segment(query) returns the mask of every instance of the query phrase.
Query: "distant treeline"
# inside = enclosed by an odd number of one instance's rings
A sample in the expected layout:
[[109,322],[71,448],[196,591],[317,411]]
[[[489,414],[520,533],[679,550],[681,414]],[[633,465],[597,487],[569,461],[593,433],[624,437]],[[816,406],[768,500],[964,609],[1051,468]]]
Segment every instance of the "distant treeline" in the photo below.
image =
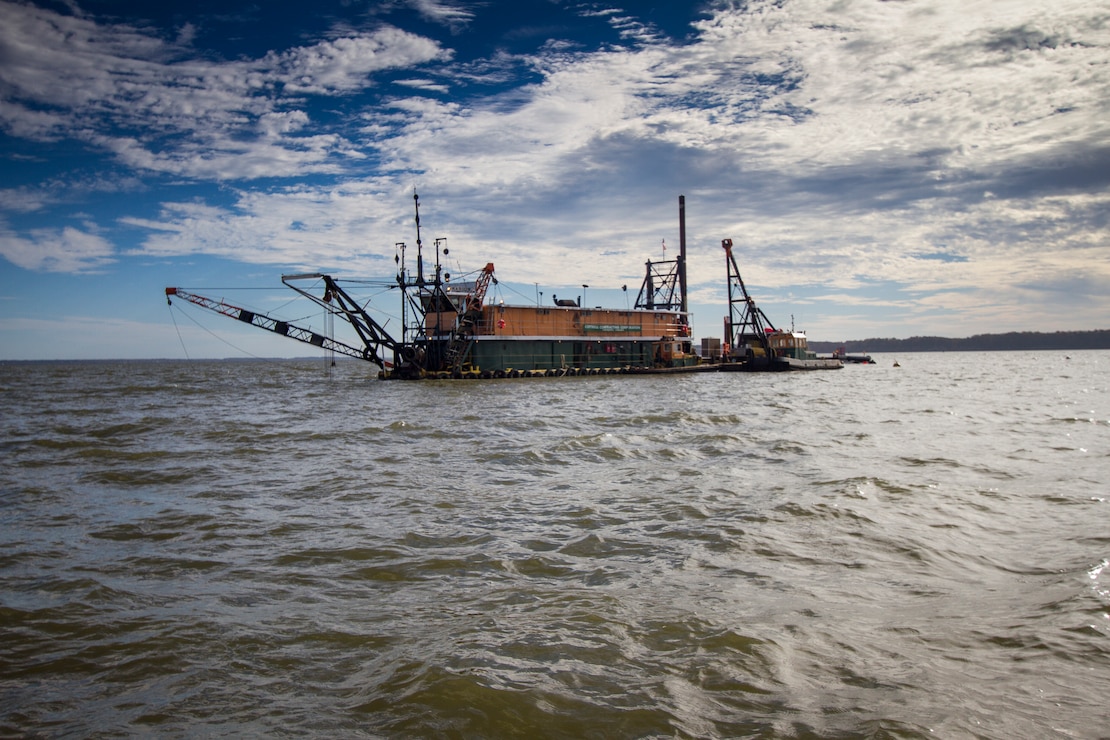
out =
[[830,353],[843,346],[848,353],[877,352],[992,351],[1110,349],[1110,330],[1047,332],[1015,332],[999,334],[984,334],[963,338],[951,338],[932,336],[913,337],[905,339],[875,338],[838,342],[809,341],[810,349],[822,353]]

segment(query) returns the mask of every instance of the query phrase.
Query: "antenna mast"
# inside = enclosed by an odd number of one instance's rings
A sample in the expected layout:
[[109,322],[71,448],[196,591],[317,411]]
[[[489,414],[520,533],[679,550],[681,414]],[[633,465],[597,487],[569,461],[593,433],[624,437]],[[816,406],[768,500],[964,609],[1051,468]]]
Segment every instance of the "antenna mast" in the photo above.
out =
[[678,274],[680,294],[680,310],[683,315],[682,320],[685,324],[688,320],[686,257],[686,235],[685,212],[685,195],[679,195],[679,225],[680,247],[678,263]]
[[419,195],[414,191],[415,221],[416,225],[417,263],[417,285],[424,286],[424,281],[422,251],[422,244],[420,230],[419,203]]

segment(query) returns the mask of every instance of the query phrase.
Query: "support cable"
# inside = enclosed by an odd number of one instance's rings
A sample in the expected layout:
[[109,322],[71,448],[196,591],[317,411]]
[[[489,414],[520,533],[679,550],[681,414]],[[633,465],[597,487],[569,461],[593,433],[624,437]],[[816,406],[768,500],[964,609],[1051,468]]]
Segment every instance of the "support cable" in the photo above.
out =
[[[183,316],[190,319],[196,326],[204,331],[214,338],[235,350],[255,359],[263,359],[262,357],[254,354],[234,344],[220,336],[202,324],[189,314],[182,311]],[[171,316],[173,307],[171,303]]]
[[187,360],[191,360],[185,344],[179,327],[176,321],[172,303],[167,300],[167,306],[178,337]]

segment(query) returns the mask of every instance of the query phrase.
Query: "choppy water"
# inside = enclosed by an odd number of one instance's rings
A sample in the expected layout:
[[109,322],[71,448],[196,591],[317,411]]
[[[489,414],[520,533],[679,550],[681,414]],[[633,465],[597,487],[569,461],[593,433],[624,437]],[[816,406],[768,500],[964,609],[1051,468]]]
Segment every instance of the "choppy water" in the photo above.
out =
[[8,736],[277,736],[412,737],[1093,738],[1110,736],[1110,352],[1058,354],[919,354],[833,372],[394,383],[373,380],[370,366],[344,362],[329,375],[320,361],[0,364],[0,734]]

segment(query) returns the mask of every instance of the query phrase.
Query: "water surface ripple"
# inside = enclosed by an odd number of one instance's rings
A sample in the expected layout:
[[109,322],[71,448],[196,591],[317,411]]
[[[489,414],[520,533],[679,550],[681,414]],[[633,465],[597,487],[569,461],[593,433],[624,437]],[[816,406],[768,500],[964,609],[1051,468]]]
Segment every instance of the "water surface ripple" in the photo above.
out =
[[1110,695],[1110,352],[913,354],[834,372],[385,383],[351,361],[328,371],[319,361],[0,363],[3,465],[0,476],[0,735],[91,737],[121,735],[602,738],[1106,737],[1106,697]]

